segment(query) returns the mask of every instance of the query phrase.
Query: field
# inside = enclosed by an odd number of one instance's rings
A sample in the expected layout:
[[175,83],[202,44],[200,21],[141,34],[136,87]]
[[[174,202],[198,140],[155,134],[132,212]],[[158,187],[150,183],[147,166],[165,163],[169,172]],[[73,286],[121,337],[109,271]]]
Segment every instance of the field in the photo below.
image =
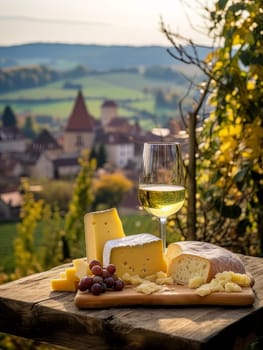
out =
[[[162,120],[162,113],[168,116],[175,116],[175,111],[160,110],[156,110],[153,94],[145,93],[145,90],[161,88],[169,89],[170,88],[176,89],[179,95],[183,95],[185,90],[184,87],[178,87],[172,83],[162,80],[146,78],[142,74],[134,73],[110,73],[87,76],[82,78],[69,80],[71,83],[81,85],[83,94],[86,100],[86,104],[89,111],[95,118],[100,118],[101,104],[107,99],[114,99],[119,105],[119,116],[130,118],[139,117],[142,127],[155,126],[153,120],[146,119],[145,112],[158,115],[160,124]],[[10,105],[16,115],[47,115],[52,116],[63,123],[69,116],[72,110],[74,101],[78,90],[62,88],[67,80],[61,80],[54,83],[51,83],[44,86],[0,94],[0,114],[8,104]]]
[[[13,245],[14,240],[17,236],[16,227],[16,223],[0,223],[0,273],[2,272],[11,273],[15,266],[14,254]],[[139,233],[144,232],[156,232],[157,228],[157,225],[150,215],[138,214],[132,214],[128,215],[120,215],[123,225],[124,230],[127,235]],[[41,236],[36,241],[36,249],[39,247]]]

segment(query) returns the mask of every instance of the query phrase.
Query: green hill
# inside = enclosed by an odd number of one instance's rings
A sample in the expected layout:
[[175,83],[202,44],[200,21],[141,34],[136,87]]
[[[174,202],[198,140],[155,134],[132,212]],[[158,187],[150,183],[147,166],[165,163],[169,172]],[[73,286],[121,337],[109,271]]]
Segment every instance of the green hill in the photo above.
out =
[[[0,67],[5,67],[9,66],[35,64],[44,64],[52,68],[59,69],[68,69],[73,67],[77,64],[85,65],[91,69],[97,69],[101,70],[116,69],[143,66],[148,66],[159,65],[164,66],[177,64],[176,62],[168,53],[166,47],[158,46],[115,46],[93,45],[39,43],[11,46],[0,46]],[[208,49],[204,48],[198,48],[198,52],[201,58],[208,53]]]
[[[71,112],[78,89],[82,90],[90,113],[99,119],[100,114],[100,106],[107,99],[114,99],[119,105],[119,115],[128,118],[141,120],[141,124],[147,129],[157,124],[164,125],[170,117],[178,117],[178,111],[176,107],[170,108],[156,106],[156,91],[161,90],[168,95],[172,93],[176,95],[178,99],[183,96],[189,83],[183,76],[187,75],[190,79],[198,75],[194,67],[187,67],[187,70],[179,64],[175,65],[172,59],[163,47],[113,47],[81,45],[47,44],[31,44],[26,45],[7,47],[0,47],[1,62],[11,62],[18,65],[9,69],[5,68],[0,69],[2,74],[0,100],[0,115],[6,105],[10,105],[16,115],[31,115],[35,118],[42,116],[52,116],[56,121],[56,128],[60,128]],[[38,65],[29,72],[23,71],[16,75],[15,71],[23,70],[22,66],[30,64]],[[83,70],[76,70],[77,65],[85,63],[88,67],[93,65],[93,70],[83,66]],[[57,68],[62,69],[61,61],[66,66],[71,65],[71,70],[57,70]],[[7,84],[3,79],[7,76]],[[46,63],[51,66],[42,65]],[[24,82],[27,75],[28,80]],[[189,106],[191,102],[189,97]]]

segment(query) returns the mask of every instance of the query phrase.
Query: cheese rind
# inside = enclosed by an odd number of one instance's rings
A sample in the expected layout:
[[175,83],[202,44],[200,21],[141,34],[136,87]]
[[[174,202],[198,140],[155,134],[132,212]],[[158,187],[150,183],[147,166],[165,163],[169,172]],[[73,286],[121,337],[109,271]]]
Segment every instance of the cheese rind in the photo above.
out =
[[143,233],[132,235],[118,239],[110,240],[105,243],[103,254],[103,265],[106,266],[111,263],[115,265],[119,276],[129,273],[131,275],[139,275],[139,277],[144,277],[162,271],[166,272],[166,264],[162,250],[162,240],[151,234]]
[[120,238],[125,236],[123,229],[122,223],[117,212],[116,208],[112,208],[102,211],[92,212],[85,214],[84,218],[85,234],[86,250],[87,260],[91,261],[95,259],[101,261],[102,259],[104,244],[109,240]]
[[168,247],[166,252],[167,266],[167,275],[172,277],[175,282],[179,284],[187,285],[192,278],[199,276],[202,278],[205,283],[210,281],[218,272],[231,271],[243,274],[245,272],[245,268],[241,260],[237,255],[226,249],[210,243],[195,241],[183,241],[181,242],[171,243]]

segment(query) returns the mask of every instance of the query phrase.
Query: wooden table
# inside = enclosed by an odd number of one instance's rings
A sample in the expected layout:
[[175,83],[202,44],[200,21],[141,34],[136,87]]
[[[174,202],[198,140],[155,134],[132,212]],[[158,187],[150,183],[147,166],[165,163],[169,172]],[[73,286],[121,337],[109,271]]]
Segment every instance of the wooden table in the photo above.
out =
[[75,294],[68,292],[50,292],[50,279],[58,276],[68,265],[63,265],[46,272],[32,275],[0,286],[0,331],[2,332],[78,349],[154,349],[214,349],[243,349],[257,337],[263,335],[263,259],[245,256],[241,256],[248,270],[255,278],[254,288],[256,295],[254,306],[244,307],[201,306],[195,307],[150,307],[118,308],[94,310],[78,310],[73,301]]

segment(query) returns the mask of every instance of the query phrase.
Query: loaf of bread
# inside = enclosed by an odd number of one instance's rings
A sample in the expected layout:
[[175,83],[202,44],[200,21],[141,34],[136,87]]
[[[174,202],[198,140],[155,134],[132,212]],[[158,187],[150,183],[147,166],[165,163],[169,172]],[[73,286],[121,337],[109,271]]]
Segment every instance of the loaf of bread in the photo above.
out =
[[181,242],[171,243],[168,247],[166,252],[167,268],[167,275],[172,277],[175,283],[186,285],[188,285],[190,279],[198,276],[203,280],[203,284],[209,282],[218,272],[231,271],[238,273],[245,273],[245,267],[241,260],[237,255],[226,249],[210,243],[197,241],[183,241]]

